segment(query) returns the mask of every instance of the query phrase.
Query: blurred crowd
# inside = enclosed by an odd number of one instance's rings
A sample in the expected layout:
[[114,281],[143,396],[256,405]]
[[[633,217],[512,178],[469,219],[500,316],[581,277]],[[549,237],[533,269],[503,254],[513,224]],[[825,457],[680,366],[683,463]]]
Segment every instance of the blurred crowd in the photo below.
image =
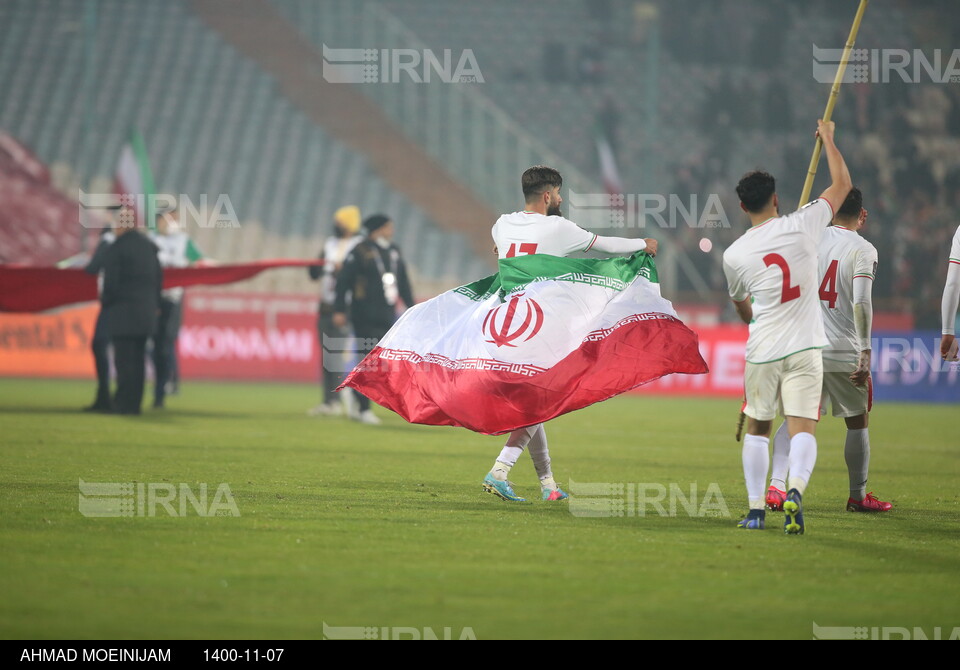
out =
[[[820,46],[842,46],[850,24],[856,3],[808,2],[800,15],[796,6],[776,0],[747,13],[745,4],[726,1],[711,3],[680,1],[661,4],[665,47],[672,58],[689,68],[704,68],[717,74],[704,100],[696,123],[706,139],[705,152],[685,157],[673,175],[672,190],[679,193],[719,194],[732,228],[706,231],[677,228],[678,242],[692,254],[705,231],[722,249],[741,234],[744,224],[732,187],[742,173],[757,166],[772,170],[778,180],[778,191],[785,206],[795,206],[812,152],[815,121],[826,103],[829,85],[811,83],[811,60],[784,59],[783,48],[796,24],[820,13],[836,28],[834,34],[818,38]],[[960,221],[960,82],[935,82],[925,73],[917,82],[903,82],[894,74],[889,82],[844,83],[835,112],[838,142],[846,155],[854,182],[862,191],[869,216],[864,235],[877,247],[881,261],[873,294],[880,309],[911,312],[918,328],[936,328],[939,324],[939,303],[951,239]],[[906,3],[870,8],[856,46],[873,49],[896,48],[921,51],[933,60],[936,49],[942,53],[941,68],[946,68],[960,32],[960,22],[946,2],[930,2],[921,8]],[[723,285],[718,256],[704,259],[711,268],[712,284]],[[747,30],[759,19],[754,10],[766,17],[764,30]],[[743,163],[743,158],[754,154],[773,165]],[[888,20],[900,11],[911,20],[897,23]],[[802,97],[814,89],[816,98]],[[819,180],[812,195],[819,194]]]

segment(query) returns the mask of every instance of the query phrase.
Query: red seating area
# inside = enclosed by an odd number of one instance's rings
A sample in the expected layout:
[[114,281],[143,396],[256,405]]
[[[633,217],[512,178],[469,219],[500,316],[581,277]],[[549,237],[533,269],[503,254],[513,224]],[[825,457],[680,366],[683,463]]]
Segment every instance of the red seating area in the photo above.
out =
[[51,182],[49,170],[28,149],[7,133],[0,131],[0,262],[8,264],[51,265],[80,251],[82,239],[78,203],[56,190]]

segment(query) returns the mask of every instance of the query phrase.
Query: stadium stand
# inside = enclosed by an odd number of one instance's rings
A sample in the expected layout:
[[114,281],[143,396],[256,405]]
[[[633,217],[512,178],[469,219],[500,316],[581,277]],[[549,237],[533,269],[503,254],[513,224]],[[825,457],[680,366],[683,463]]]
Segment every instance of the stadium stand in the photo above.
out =
[[[516,198],[510,177],[519,165],[542,161],[568,166],[570,188],[589,193],[600,180],[593,130],[600,123],[611,128],[625,192],[696,195],[700,204],[716,193],[731,227],[705,230],[683,226],[656,232],[678,252],[675,298],[723,302],[719,254],[703,256],[696,249],[701,236],[709,236],[720,250],[737,236],[742,223],[732,187],[742,172],[759,166],[777,175],[785,204],[793,207],[809,157],[811,128],[822,111],[828,85],[811,80],[811,59],[785,60],[783,53],[809,53],[811,34],[828,49],[843,44],[849,9],[823,0],[801,6],[782,0],[747,7],[732,0],[705,3],[688,0],[560,0],[537,4],[488,0],[481,5],[430,0],[341,1],[269,0],[269,5],[296,25],[319,52],[322,45],[472,49],[485,81],[467,94],[451,93],[443,116],[432,106],[431,93],[400,86],[359,87],[443,168],[469,186],[494,210],[510,209]],[[0,87],[0,124],[51,166],[52,183],[67,190],[90,184],[89,174],[109,178],[129,126],[144,130],[160,189],[198,197],[201,192],[228,192],[242,223],[242,236],[207,230],[200,239],[211,255],[239,259],[248,254],[298,254],[317,245],[316,220],[345,202],[359,202],[366,212],[389,208],[402,221],[400,242],[422,277],[466,279],[486,273],[489,261],[401,189],[383,177],[383,167],[315,122],[263,67],[197,18],[203,0],[146,4],[100,1],[96,41],[80,39],[89,22],[81,2],[16,0],[0,6]],[[880,307],[913,311],[919,325],[932,325],[942,275],[921,271],[960,215],[960,88],[922,79],[918,83],[844,87],[835,116],[853,173],[871,213],[869,236],[880,250],[881,262],[875,293]],[[905,17],[904,2],[876,3],[858,38],[858,49],[920,49],[929,54],[953,43],[950,25],[936,18],[950,6],[938,1]],[[747,30],[761,18],[770,31]],[[403,108],[414,111],[413,120],[398,117]],[[490,125],[507,131],[487,135]]]
[[[37,153],[39,159],[51,166],[54,184],[75,198],[76,189],[111,183],[120,150],[134,127],[144,134],[159,192],[186,195],[197,205],[205,193],[212,208],[219,193],[227,194],[240,222],[240,229],[198,228],[194,237],[209,256],[223,260],[242,260],[272,256],[311,257],[330,228],[329,217],[342,204],[357,203],[365,214],[386,210],[398,221],[398,243],[404,248],[419,282],[431,287],[450,286],[488,273],[489,260],[479,259],[462,236],[441,229],[402,194],[389,188],[361,155],[337,141],[295,108],[257,64],[241,55],[195,17],[185,2],[143,3],[101,0],[96,17],[85,15],[85,4],[64,0],[16,1],[0,6],[0,89],[7,92],[0,101],[0,126]],[[315,290],[296,273],[276,273],[255,281],[256,288],[288,291]],[[62,237],[62,258],[77,252],[76,235]],[[92,25],[97,38],[83,41]]]
[[23,146],[8,134],[0,132],[0,202],[4,203],[0,211],[0,264],[50,265],[62,260],[64,247],[78,248],[80,242],[80,232],[76,224],[76,204],[52,186],[49,172],[44,165]]

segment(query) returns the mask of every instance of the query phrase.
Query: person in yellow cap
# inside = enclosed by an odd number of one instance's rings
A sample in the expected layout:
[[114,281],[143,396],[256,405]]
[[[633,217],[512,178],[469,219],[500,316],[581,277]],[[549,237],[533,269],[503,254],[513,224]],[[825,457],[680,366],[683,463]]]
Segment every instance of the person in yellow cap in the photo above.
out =
[[345,412],[341,396],[335,390],[342,380],[346,365],[344,353],[348,348],[349,328],[337,326],[332,319],[336,290],[336,281],[345,258],[364,237],[360,232],[361,216],[359,207],[351,205],[339,208],[333,215],[334,232],[324,243],[319,257],[323,265],[308,267],[310,279],[320,280],[321,295],[318,318],[318,332],[321,348],[321,373],[323,389],[323,402],[307,411],[311,416],[335,416]]

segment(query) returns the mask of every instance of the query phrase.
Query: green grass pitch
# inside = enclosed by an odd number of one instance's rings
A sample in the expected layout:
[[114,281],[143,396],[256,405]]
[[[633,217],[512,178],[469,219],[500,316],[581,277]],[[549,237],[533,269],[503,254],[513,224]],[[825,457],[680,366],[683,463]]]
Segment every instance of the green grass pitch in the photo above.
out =
[[[320,638],[327,626],[399,627],[489,638],[812,638],[814,627],[918,627],[931,637],[939,626],[946,638],[960,623],[960,447],[957,406],[877,405],[871,420],[872,463],[870,489],[896,506],[882,517],[847,513],[842,420],[829,419],[820,424],[818,464],[805,500],[806,536],[784,537],[781,514],[769,513],[766,532],[747,532],[734,527],[746,507],[739,446],[733,438],[738,402],[705,399],[620,397],[547,424],[557,482],[675,485],[687,493],[695,482],[701,495],[715,483],[731,515],[661,515],[649,504],[645,516],[587,517],[573,515],[567,503],[506,504],[482,492],[480,485],[503,441],[462,430],[409,425],[383,409],[379,428],[304,415],[318,395],[313,386],[189,383],[168,409],[137,418],[89,415],[75,411],[93,397],[91,382],[0,380],[0,550],[0,635],[5,638]],[[168,515],[162,508],[154,517],[87,518],[78,508],[80,481],[188,484],[190,488],[228,484],[241,516]],[[510,474],[519,493],[537,498],[538,486],[526,454]]]

